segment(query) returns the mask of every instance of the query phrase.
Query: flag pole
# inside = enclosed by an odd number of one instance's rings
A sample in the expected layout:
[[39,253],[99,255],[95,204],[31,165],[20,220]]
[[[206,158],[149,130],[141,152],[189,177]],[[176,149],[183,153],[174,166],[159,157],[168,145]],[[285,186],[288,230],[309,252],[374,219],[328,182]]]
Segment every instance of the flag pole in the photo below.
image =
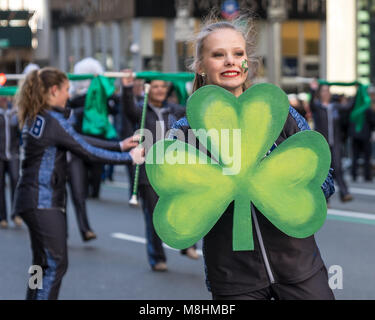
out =
[[[146,83],[144,86],[144,90],[145,92],[143,105],[141,122],[140,129],[140,145],[143,141],[144,133],[144,129],[146,116],[148,99],[148,96],[150,88],[150,84]],[[133,206],[137,206],[139,202],[138,201],[137,195],[138,191],[139,177],[140,165],[138,164],[137,163],[136,168],[134,182],[132,196],[130,200],[129,199],[129,204]]]

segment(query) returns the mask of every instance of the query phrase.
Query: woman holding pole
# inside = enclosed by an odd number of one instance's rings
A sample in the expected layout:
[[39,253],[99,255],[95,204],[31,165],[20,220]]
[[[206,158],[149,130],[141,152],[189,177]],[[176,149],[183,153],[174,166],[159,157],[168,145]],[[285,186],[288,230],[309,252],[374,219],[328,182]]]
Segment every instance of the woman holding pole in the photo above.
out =
[[[150,88],[143,103],[143,109],[135,105],[133,92],[134,78],[131,70],[123,70],[130,75],[122,78],[123,89],[122,98],[122,105],[124,112],[132,122],[138,124],[142,122],[141,130],[145,129],[152,135],[152,139],[147,139],[150,145],[144,145],[146,153],[153,143],[165,137],[166,132],[170,129],[174,122],[184,116],[185,112],[185,108],[176,104],[170,103],[166,101],[168,88],[164,80],[153,80],[149,83]],[[147,252],[149,263],[153,271],[167,271],[166,256],[160,238],[156,233],[152,221],[152,215],[158,199],[157,195],[151,186],[146,174],[144,165],[141,165],[137,171],[136,178],[133,193],[133,202],[139,188],[139,190],[145,221],[147,244]],[[199,259],[194,246],[180,252],[190,258]]]

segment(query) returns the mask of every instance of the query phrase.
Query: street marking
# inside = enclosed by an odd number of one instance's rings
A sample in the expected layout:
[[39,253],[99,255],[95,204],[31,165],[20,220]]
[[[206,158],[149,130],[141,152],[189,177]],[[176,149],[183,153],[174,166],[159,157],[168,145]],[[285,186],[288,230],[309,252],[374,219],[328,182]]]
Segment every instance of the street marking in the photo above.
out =
[[[142,237],[135,236],[123,233],[113,233],[112,232],[111,237],[118,239],[130,241],[138,243],[146,244],[146,239]],[[163,243],[163,247],[170,249],[174,251],[180,251],[180,250],[173,248]],[[198,249],[196,250],[198,254],[198,255],[202,256],[202,250]]]
[[350,193],[356,194],[365,195],[375,196],[375,191],[374,189],[370,189],[354,188],[349,188]]
[[334,209],[328,209],[328,214],[333,215],[347,217],[357,218],[371,220],[375,220],[375,214],[363,213],[360,212],[346,211]]
[[130,185],[128,182],[110,181],[105,181],[104,185],[107,186],[112,187],[116,187],[120,188],[127,189],[131,186]]
[[350,211],[333,209],[328,209],[327,214],[327,219],[333,220],[337,220],[349,222],[359,223],[366,224],[375,225],[375,214],[366,213]]

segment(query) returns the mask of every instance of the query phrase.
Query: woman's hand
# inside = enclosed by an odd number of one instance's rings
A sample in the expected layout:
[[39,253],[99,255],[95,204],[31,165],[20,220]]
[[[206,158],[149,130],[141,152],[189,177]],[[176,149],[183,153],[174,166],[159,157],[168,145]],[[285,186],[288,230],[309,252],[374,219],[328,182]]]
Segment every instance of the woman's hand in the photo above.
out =
[[135,148],[134,148],[129,152],[133,160],[133,164],[143,164],[145,161],[145,149],[142,147],[137,147]]
[[123,77],[122,79],[122,85],[125,86],[130,86],[134,85],[134,81],[133,72],[131,69],[125,69],[120,72],[128,73],[130,75],[126,77]]
[[141,138],[141,136],[139,135],[136,135],[129,137],[125,139],[120,142],[120,146],[122,151],[126,151],[132,148],[137,147]]

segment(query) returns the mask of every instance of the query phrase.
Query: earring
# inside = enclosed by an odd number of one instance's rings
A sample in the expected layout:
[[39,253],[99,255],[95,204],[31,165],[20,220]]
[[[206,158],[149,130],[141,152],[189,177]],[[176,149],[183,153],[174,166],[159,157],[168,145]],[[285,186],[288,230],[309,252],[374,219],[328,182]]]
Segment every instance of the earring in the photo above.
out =
[[201,75],[203,78],[207,75],[203,72],[202,71]]

